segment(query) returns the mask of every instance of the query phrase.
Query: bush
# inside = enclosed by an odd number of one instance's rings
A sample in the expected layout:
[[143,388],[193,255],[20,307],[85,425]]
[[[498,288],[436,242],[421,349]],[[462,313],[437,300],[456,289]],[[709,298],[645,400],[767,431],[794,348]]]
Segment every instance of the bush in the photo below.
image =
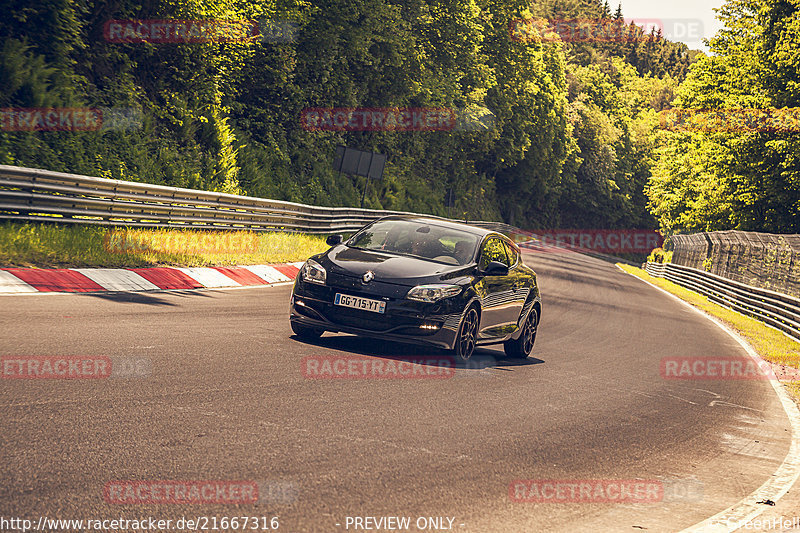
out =
[[665,251],[660,247],[652,250],[650,254],[647,259],[648,262],[661,263],[670,263],[672,257],[673,251]]

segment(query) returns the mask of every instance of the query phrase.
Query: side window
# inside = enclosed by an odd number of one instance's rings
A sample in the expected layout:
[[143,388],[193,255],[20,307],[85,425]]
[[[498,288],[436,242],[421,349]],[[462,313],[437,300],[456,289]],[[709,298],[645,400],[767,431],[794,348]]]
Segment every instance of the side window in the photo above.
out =
[[491,261],[497,261],[507,265],[509,264],[504,245],[500,239],[496,238],[490,238],[484,245],[479,265],[479,268],[484,269],[488,266]]
[[504,241],[504,242],[510,263],[509,267],[510,266],[514,267],[512,266],[516,265],[519,259],[519,254],[517,250],[509,243]]

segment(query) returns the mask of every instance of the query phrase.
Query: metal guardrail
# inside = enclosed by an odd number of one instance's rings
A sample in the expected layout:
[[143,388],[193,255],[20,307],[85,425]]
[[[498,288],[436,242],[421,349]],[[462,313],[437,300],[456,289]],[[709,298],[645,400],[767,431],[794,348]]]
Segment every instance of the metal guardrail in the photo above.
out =
[[[66,223],[77,223],[116,226],[193,229],[245,229],[253,231],[295,231],[309,233],[330,233],[356,230],[372,220],[391,214],[417,214],[404,212],[337,207],[321,207],[289,202],[221,193],[77,175],[37,169],[0,165],[0,219]],[[469,224],[504,232],[515,230],[512,226],[496,222],[470,221]]]
[[739,282],[778,292],[800,297],[800,234],[773,234],[733,230],[672,235],[671,240],[674,247],[671,263],[703,270]]
[[663,278],[708,297],[711,301],[753,317],[782,331],[796,338],[800,338],[800,299],[784,294],[748,285],[697,269],[671,263],[664,264],[649,262],[645,265],[645,269],[651,276]]

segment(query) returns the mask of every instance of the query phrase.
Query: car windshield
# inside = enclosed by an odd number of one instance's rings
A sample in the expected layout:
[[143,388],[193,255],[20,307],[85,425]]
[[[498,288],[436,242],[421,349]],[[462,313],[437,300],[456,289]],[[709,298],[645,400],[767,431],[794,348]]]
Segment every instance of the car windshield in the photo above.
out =
[[348,246],[362,249],[382,251],[412,256],[428,260],[455,265],[467,265],[474,261],[475,253],[478,242],[478,236],[468,232],[425,222],[404,220],[387,220],[374,223],[360,232],[350,239]]

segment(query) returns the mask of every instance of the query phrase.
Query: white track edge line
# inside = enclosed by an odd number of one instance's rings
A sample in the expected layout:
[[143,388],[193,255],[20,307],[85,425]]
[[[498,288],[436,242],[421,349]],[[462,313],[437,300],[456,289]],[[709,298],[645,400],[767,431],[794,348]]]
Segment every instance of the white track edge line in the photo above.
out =
[[[792,431],[790,448],[784,460],[772,476],[756,490],[732,506],[698,523],[683,530],[683,532],[733,532],[741,528],[768,509],[767,505],[755,503],[767,499],[776,502],[785,495],[800,477],[800,424],[800,410],[778,379],[769,379],[787,415]],[[765,363],[750,344],[737,333],[719,320],[673,294],[633,274],[627,272],[618,266],[621,271],[660,291],[681,303],[712,322],[738,342],[756,363]]]

